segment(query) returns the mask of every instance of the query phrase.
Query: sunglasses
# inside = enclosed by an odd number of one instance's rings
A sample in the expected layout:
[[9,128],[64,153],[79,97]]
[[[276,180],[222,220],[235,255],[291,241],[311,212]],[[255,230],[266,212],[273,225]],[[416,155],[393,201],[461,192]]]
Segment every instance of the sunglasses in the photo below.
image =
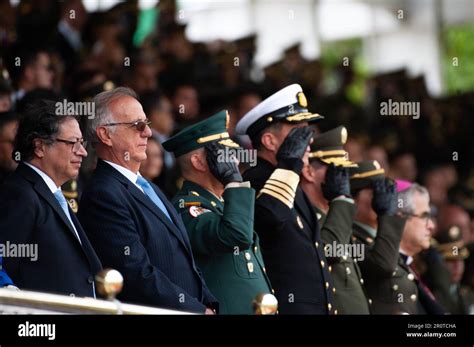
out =
[[151,123],[151,121],[147,119],[145,120],[140,120],[132,122],[124,122],[110,123],[102,124],[102,126],[110,126],[123,125],[127,125],[130,127],[128,128],[135,127],[137,131],[142,132],[146,129],[146,127],[150,125]]

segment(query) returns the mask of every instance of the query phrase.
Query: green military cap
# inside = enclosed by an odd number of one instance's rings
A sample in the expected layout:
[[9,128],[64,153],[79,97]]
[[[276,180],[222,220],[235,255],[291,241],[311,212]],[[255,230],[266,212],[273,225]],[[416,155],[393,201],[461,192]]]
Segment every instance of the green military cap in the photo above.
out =
[[447,228],[438,232],[435,236],[437,243],[435,246],[436,248],[442,255],[446,260],[461,260],[465,259],[469,256],[469,252],[464,243],[462,236],[461,228],[457,225],[452,225]]
[[357,162],[358,167],[353,167],[349,168],[350,179],[351,191],[355,191],[366,188],[371,188],[373,181],[385,177],[385,172],[379,163],[375,160],[367,160],[363,161]]
[[326,164],[333,164],[337,166],[350,167],[357,167],[357,164],[348,160],[348,154],[343,147],[347,140],[347,130],[343,125],[318,135],[314,137],[309,156],[310,160],[318,160]]
[[193,125],[189,126],[170,138],[162,144],[165,150],[172,152],[178,157],[189,152],[202,147],[211,142],[217,142],[226,146],[236,148],[240,146],[231,140],[228,132],[229,118],[230,118],[227,110],[222,110],[216,114]]

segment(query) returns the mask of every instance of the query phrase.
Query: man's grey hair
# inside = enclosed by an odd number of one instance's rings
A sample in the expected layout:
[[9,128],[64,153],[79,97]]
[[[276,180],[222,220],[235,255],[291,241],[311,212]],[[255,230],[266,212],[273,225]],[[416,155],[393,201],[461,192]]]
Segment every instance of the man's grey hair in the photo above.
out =
[[409,188],[398,193],[397,200],[398,207],[398,211],[404,214],[411,214],[415,213],[415,207],[414,198],[415,192],[429,199],[429,195],[428,190],[424,187],[414,182]]
[[176,158],[176,160],[181,170],[181,174],[184,176],[188,177],[193,171],[193,167],[190,159],[192,155],[196,153],[204,156],[205,150],[204,148],[198,148],[198,149],[191,151],[180,156]]
[[[96,131],[97,127],[104,124],[114,122],[116,121],[112,113],[109,108],[110,103],[115,100],[122,97],[126,96],[130,96],[137,99],[137,95],[132,89],[125,87],[119,87],[109,91],[105,91],[98,94],[92,99],[95,105],[95,116],[90,120],[88,128],[88,136],[90,140],[93,147],[95,147],[99,143],[99,139],[97,138]],[[110,131],[115,131],[115,127],[111,127]]]

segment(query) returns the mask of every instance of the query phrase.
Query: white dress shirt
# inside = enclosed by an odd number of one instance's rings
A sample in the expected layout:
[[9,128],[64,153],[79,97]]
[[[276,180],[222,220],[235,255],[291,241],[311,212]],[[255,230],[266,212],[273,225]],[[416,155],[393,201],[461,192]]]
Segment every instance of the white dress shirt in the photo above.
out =
[[[50,190],[53,195],[54,195],[57,190],[61,190],[61,187],[57,187],[53,180],[45,173],[41,170],[35,166],[27,162],[23,162],[28,166],[30,167],[36,172],[37,172],[44,181]],[[74,223],[71,223],[74,231],[79,241],[81,240],[79,236],[75,226]]]
[[141,191],[144,192],[142,188],[137,184],[137,177],[142,175],[138,172],[137,174],[126,168],[118,164],[105,160],[103,161],[110,165],[129,180],[131,182]]

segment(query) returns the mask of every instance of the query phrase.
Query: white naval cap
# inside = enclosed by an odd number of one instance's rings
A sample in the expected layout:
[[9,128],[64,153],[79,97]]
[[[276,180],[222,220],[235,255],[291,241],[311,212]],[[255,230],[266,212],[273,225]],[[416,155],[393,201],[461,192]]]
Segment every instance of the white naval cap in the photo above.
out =
[[247,134],[251,137],[257,134],[266,127],[279,121],[284,121],[292,123],[304,122],[311,122],[325,118],[320,115],[312,113],[308,111],[306,98],[299,84],[292,84],[282,89],[265,99],[246,114],[241,119],[237,124],[234,132],[239,135]]

